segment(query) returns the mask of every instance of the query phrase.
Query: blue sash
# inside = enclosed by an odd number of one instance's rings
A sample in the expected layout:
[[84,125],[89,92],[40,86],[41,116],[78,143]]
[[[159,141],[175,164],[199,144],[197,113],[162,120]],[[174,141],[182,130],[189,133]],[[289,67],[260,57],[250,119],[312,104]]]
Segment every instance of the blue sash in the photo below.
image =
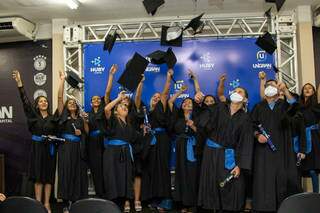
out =
[[187,148],[186,150],[187,154],[186,152],[187,156],[187,160],[191,162],[195,162],[196,160],[194,153],[193,145],[194,146],[196,145],[196,141],[194,137],[192,136],[188,136],[187,139]]
[[156,136],[155,135],[159,133],[162,133],[166,131],[165,128],[156,128],[152,130],[151,131],[152,136],[153,136],[151,141],[150,144],[151,145],[155,145],[157,143]]
[[171,170],[175,170],[176,166],[176,140],[172,140],[171,144],[171,148],[170,161],[169,165],[170,169]]
[[[38,142],[44,142],[45,140],[42,136],[34,135],[32,135],[32,140]],[[50,150],[49,151],[51,156],[54,156],[55,152],[55,148],[54,144],[50,143],[49,148]]]
[[132,162],[133,160],[134,162],[133,151],[131,144],[125,141],[116,139],[112,139],[114,140],[104,140],[104,144],[105,148],[108,146],[122,146],[126,145],[128,146]]
[[224,149],[225,151],[225,160],[224,164],[226,169],[231,170],[236,166],[235,161],[235,153],[234,149],[229,148],[225,148],[213,141],[209,139],[207,139],[206,144],[209,147],[215,149]]
[[73,134],[62,134],[61,137],[65,139],[69,142],[80,142],[81,140],[81,138],[80,137]]
[[[307,126],[305,130],[306,138],[306,154],[310,153],[312,149],[312,135],[311,131],[314,130],[318,130],[319,128],[319,124],[315,124],[308,127]],[[293,142],[294,150],[297,153],[301,152],[300,151],[300,141],[299,136],[295,136],[293,139]]]
[[100,136],[102,132],[99,130],[93,130],[95,131],[90,131],[89,136],[92,137],[96,137]]

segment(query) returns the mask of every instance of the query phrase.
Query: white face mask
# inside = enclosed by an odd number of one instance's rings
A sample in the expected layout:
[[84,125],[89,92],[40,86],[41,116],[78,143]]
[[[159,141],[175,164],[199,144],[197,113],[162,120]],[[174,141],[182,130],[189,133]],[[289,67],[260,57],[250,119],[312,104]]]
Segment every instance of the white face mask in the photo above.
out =
[[244,98],[239,94],[239,93],[235,92],[230,95],[230,99],[233,103],[237,103],[242,102]]
[[272,97],[278,94],[278,89],[275,87],[270,85],[266,87],[264,92],[267,97]]

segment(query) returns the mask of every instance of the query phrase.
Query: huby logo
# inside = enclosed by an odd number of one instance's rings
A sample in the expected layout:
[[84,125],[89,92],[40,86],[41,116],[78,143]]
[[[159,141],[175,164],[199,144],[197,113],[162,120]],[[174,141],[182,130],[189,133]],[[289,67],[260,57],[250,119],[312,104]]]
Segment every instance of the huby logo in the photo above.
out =
[[258,51],[256,54],[256,58],[258,63],[255,63],[252,65],[254,69],[272,69],[272,64],[270,63],[264,63],[262,62],[266,62],[267,58],[267,53],[264,51]]
[[239,79],[235,79],[235,80],[230,81],[229,85],[232,87],[232,90],[229,90],[229,95],[233,93],[234,89],[240,86],[240,80]]
[[203,54],[200,58],[202,62],[200,64],[200,68],[204,70],[213,70],[214,66],[214,63],[211,62],[211,57],[210,52],[206,52],[208,53]]
[[12,123],[13,121],[12,122],[13,116],[13,107],[11,106],[1,106],[0,109],[0,123]]
[[258,51],[256,57],[259,62],[263,62],[267,60],[267,55],[265,51]]
[[105,71],[105,67],[102,66],[101,63],[102,62],[100,57],[98,56],[99,57],[95,57],[92,61],[91,59],[91,64],[95,67],[91,67],[90,69],[90,73],[91,72],[95,74],[101,74]]

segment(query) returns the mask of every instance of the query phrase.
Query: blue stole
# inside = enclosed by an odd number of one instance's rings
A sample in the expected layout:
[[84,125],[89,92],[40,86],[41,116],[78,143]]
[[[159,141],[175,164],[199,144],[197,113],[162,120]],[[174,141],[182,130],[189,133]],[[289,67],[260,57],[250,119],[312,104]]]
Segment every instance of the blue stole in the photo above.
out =
[[95,131],[90,131],[89,136],[92,137],[96,137],[100,136],[102,132],[99,130],[93,130]]
[[207,139],[206,144],[209,147],[213,149],[224,149],[225,151],[225,160],[224,164],[226,169],[231,170],[236,166],[235,161],[235,153],[234,149],[229,148],[225,148],[217,143],[209,139]]
[[[319,124],[315,124],[305,128],[306,140],[306,154],[310,153],[312,149],[312,135],[311,131],[314,130],[318,130],[319,128]],[[297,153],[301,152],[300,151],[300,141],[299,136],[295,136],[293,139],[293,143],[294,151]]]
[[[44,142],[45,140],[46,139],[41,136],[36,135],[32,135],[32,141],[39,142]],[[50,151],[49,149],[49,151],[51,156],[54,156],[55,152],[55,148],[54,144],[50,143],[49,146]]]
[[73,142],[77,143],[81,141],[81,137],[77,136],[73,134],[62,134],[61,137],[65,139],[69,142]]
[[159,133],[162,133],[166,131],[165,128],[154,128],[156,129],[152,129],[150,132],[152,135],[153,136],[151,141],[150,144],[151,145],[155,145],[157,142],[156,136],[155,135]]

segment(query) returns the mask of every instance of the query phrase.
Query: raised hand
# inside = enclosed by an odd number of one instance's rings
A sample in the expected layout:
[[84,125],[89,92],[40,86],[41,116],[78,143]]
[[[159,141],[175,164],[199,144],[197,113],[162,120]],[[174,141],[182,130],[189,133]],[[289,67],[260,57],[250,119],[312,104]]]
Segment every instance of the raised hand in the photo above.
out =
[[20,74],[18,70],[14,70],[12,73],[12,76],[14,80],[18,83],[21,83],[21,79]]
[[172,77],[174,73],[173,69],[169,69],[167,72],[167,77],[173,78]]
[[187,85],[182,85],[180,89],[180,92],[184,92],[188,89]]
[[114,75],[118,69],[118,65],[117,64],[113,64],[110,69],[109,72],[110,74]]
[[118,98],[120,101],[126,98],[125,92],[126,93],[125,91],[121,91],[118,95]]
[[262,72],[259,72],[259,78],[260,80],[264,80],[266,77],[266,73],[264,71],[260,71]]
[[191,69],[188,69],[188,76],[192,79],[196,79],[196,75],[194,73]]
[[227,79],[226,78],[227,75],[225,73],[223,74],[219,77],[219,81],[223,82]]
[[144,82],[145,80],[145,75],[144,74],[140,74],[142,75],[142,78],[140,82]]

